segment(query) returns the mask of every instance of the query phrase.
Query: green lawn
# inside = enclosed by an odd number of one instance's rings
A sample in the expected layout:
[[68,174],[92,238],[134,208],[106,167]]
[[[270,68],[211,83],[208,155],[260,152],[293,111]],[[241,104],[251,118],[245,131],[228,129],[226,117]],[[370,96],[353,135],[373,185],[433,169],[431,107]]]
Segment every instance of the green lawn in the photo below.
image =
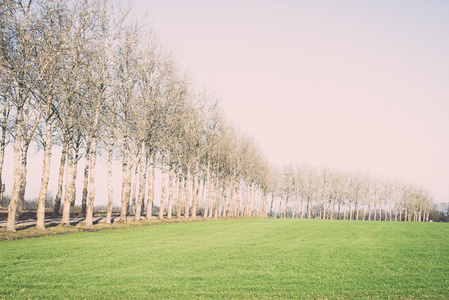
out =
[[194,222],[71,234],[13,241],[0,241],[0,298],[56,298],[115,299],[119,298],[164,299],[170,298],[189,299],[207,298],[240,299],[310,299],[314,298],[345,299],[449,299],[449,224],[435,223],[366,222],[360,221],[244,219],[233,220]]

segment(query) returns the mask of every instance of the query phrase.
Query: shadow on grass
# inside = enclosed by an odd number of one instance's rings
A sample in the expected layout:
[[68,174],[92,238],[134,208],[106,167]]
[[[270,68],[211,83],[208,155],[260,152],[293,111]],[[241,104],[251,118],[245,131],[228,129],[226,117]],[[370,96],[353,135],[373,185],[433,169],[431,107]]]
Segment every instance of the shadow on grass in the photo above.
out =
[[79,232],[96,232],[107,229],[116,229],[131,228],[164,224],[185,223],[192,222],[217,220],[240,219],[244,219],[249,217],[221,218],[206,218],[198,217],[196,218],[187,218],[157,219],[145,219],[138,221],[131,220],[124,222],[112,219],[111,222],[114,224],[108,224],[99,221],[103,218],[98,218],[93,221],[93,226],[87,227],[85,225],[85,219],[76,220],[70,223],[70,226],[60,224],[60,222],[50,222],[45,224],[45,229],[39,229],[35,228],[35,223],[33,224],[21,226],[17,226],[15,232],[11,232],[4,228],[0,228],[0,241],[7,241],[30,238],[36,238],[45,236],[65,234]]

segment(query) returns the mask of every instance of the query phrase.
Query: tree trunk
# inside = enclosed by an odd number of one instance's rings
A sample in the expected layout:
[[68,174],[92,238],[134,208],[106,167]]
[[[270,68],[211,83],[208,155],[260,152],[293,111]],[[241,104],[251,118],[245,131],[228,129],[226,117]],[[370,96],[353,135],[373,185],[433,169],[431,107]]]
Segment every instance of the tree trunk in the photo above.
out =
[[304,205],[303,201],[304,195],[302,195],[301,198],[300,203],[301,219],[305,218],[304,217],[304,209],[303,205]]
[[353,202],[349,201],[349,220],[352,220],[353,218],[353,208],[352,203]]
[[235,200],[235,193],[234,195],[235,190],[234,185],[235,185],[232,179],[231,180],[229,191],[230,195],[229,202],[230,202],[229,207],[229,216],[231,217],[235,217],[235,205],[236,207]]
[[377,219],[377,204],[378,203],[374,202],[374,214],[373,221],[376,221]]
[[19,195],[21,179],[21,157],[22,135],[21,130],[23,119],[23,113],[21,109],[18,109],[17,113],[16,122],[16,135],[14,143],[14,155],[13,188],[12,193],[10,197],[10,202],[8,207],[8,211],[7,230],[11,231],[15,231],[15,222],[17,206]]
[[216,175],[214,186],[214,205],[213,214],[214,218],[218,218],[219,214],[218,215],[219,203],[218,193],[219,189],[218,184],[218,179]]
[[[145,167],[146,163],[144,159],[145,151],[145,143],[143,140],[141,143],[140,159],[139,184],[139,192],[137,198],[137,202],[135,214],[135,220],[140,222],[142,203],[144,202],[145,192],[145,184],[146,182],[144,177],[145,177],[146,172]],[[138,167],[137,165],[136,168]]]
[[222,200],[223,198],[223,204],[222,217],[227,217],[228,215],[229,199],[228,188],[224,186],[223,189],[223,195]]
[[86,210],[88,191],[89,175],[90,155],[91,152],[90,147],[91,141],[88,141],[86,150],[85,161],[83,185],[82,199],[81,204],[81,214],[84,218],[86,215]]
[[172,218],[172,214],[174,199],[174,176],[175,178],[174,170],[175,166],[173,165],[169,165],[170,170],[169,171],[169,182],[168,201],[168,206],[167,219],[171,219]]
[[193,178],[193,192],[192,211],[192,217],[195,218],[196,218],[198,204],[199,188],[199,183],[198,179],[199,173],[199,162],[197,162],[195,168],[195,170]]
[[323,200],[323,212],[322,219],[326,219],[326,204],[327,200],[326,202],[327,198],[326,191],[324,191]]
[[38,203],[37,214],[36,228],[41,229],[45,229],[44,225],[45,215],[45,202],[47,194],[48,185],[50,173],[51,153],[52,144],[51,143],[52,131],[51,129],[52,127],[50,123],[47,123],[45,129],[45,143],[44,150],[43,171],[43,175],[42,175],[40,191]]
[[86,209],[86,218],[85,227],[89,227],[93,225],[93,210],[96,190],[95,189],[96,164],[96,159],[97,155],[96,150],[96,146],[97,140],[95,136],[93,136],[91,143],[91,152],[89,169],[90,171],[89,182],[89,186],[88,199]]
[[273,208],[274,200],[275,196],[273,192],[272,195],[271,199],[270,212],[270,218],[273,218]]
[[208,217],[211,218],[213,217],[214,207],[215,202],[214,204],[215,189],[212,175],[210,178],[209,187],[209,208]]
[[181,218],[183,201],[184,193],[184,184],[182,180],[182,168],[180,167],[178,171],[178,189],[177,208],[177,214],[176,214],[178,218]]
[[58,216],[59,216],[59,212],[61,203],[63,188],[63,179],[65,171],[65,167],[67,154],[68,141],[66,137],[64,135],[63,139],[61,156],[59,169],[57,193],[55,198],[55,202],[53,212],[53,216],[54,218]]
[[127,216],[128,205],[130,192],[130,181],[131,183],[130,161],[129,163],[130,158],[129,139],[126,135],[124,138],[123,145],[122,169],[122,173],[123,179],[122,183],[121,204],[120,222],[126,222]]
[[[184,218],[185,216],[186,207],[187,203],[187,198],[188,182],[186,176],[184,176],[183,194],[182,197],[182,208],[184,211]],[[187,210],[188,212],[188,207]]]
[[234,212],[233,216],[239,216],[240,206],[240,192],[238,180],[237,179],[234,185],[234,190],[235,188],[234,195],[235,199],[234,203]]
[[311,219],[311,196],[309,196],[307,197],[308,203],[307,201],[308,211],[308,219]]
[[73,148],[71,143],[69,142],[67,153],[67,164],[66,169],[67,167],[66,176],[65,194],[63,206],[63,211],[62,224],[65,225],[70,225],[70,204],[72,199],[73,175]]
[[26,189],[27,179],[27,156],[29,148],[29,141],[28,141],[23,144],[21,154],[21,176],[18,201],[16,211],[16,217],[19,218],[22,214],[24,202],[24,198]]
[[371,208],[371,203],[369,203],[368,206],[368,221],[371,221],[371,213],[372,215]]
[[2,132],[0,144],[0,207],[4,207],[3,196],[3,188],[2,190],[3,182],[2,180],[3,176],[3,170],[4,160],[6,145],[6,136],[7,128],[8,114],[9,114],[7,106],[6,99],[5,98],[4,103],[2,117],[2,125],[1,123]]
[[153,151],[155,152],[148,154],[150,155],[149,160],[149,164],[148,169],[149,167],[148,182],[148,190],[147,209],[146,218],[149,219],[152,217],[152,212],[154,200],[154,189],[155,181],[154,183],[155,175],[155,165],[154,167],[155,161],[156,151]]
[[112,133],[112,128],[111,130],[111,134],[109,139],[108,148],[108,204],[107,209],[106,224],[111,224],[112,222],[112,218],[113,198],[113,173],[112,169],[113,161],[113,149],[114,139]]
[[185,218],[189,218],[189,212],[191,199],[192,189],[191,174],[190,169],[190,165],[188,165],[187,168],[187,188],[185,193],[186,195],[186,202],[184,208],[185,209],[184,216]]
[[166,196],[166,190],[165,171],[165,158],[163,153],[161,160],[161,173],[162,185],[160,206],[159,213],[159,219],[163,220],[164,208],[164,204]]
[[77,171],[79,159],[79,155],[80,143],[81,143],[80,138],[77,141],[74,153],[74,159],[73,172],[72,191],[71,208],[70,206],[71,217],[73,217],[74,211],[75,202],[76,198],[76,185]]
[[132,157],[132,163],[133,167],[135,164],[134,171],[134,177],[131,170],[131,185],[132,186],[131,191],[132,191],[131,196],[131,202],[129,206],[128,207],[128,215],[133,214],[135,215],[136,204],[138,189],[138,185],[139,165],[140,165],[138,157]]

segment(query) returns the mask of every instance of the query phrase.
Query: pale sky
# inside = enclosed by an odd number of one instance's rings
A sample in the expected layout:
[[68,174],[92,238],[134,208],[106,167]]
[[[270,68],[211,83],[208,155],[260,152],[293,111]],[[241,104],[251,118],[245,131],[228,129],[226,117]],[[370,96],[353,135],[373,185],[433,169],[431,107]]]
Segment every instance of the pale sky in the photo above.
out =
[[[163,43],[173,47],[179,62],[188,70],[197,86],[208,90],[219,98],[227,119],[246,134],[254,137],[260,147],[274,165],[306,163],[317,167],[326,166],[333,170],[368,173],[377,177],[401,180],[408,183],[422,185],[432,191],[435,202],[449,202],[449,1],[424,0],[328,1],[282,0],[231,0],[227,1],[207,0],[134,0],[134,15],[138,18],[149,12],[149,19]],[[29,183],[26,198],[38,195],[41,174],[41,158],[34,154],[30,160]],[[106,165],[103,158],[97,173],[98,204],[106,203]],[[52,163],[50,187],[55,193],[59,152],[56,148]],[[115,204],[119,205],[121,171],[115,179]],[[6,161],[5,172],[11,172],[12,162]],[[79,167],[78,179],[82,177],[83,162]],[[11,185],[5,173],[8,192]]]
[[140,0],[133,3],[138,16],[148,11],[149,18],[161,40],[174,47],[179,61],[189,70],[198,86],[212,91],[219,99],[228,119],[245,133],[252,135],[274,165],[307,163],[313,166],[367,173],[384,178],[396,178],[431,189],[437,202],[449,200],[449,1],[420,1],[401,0],[364,1],[234,0],[230,1],[204,0]]

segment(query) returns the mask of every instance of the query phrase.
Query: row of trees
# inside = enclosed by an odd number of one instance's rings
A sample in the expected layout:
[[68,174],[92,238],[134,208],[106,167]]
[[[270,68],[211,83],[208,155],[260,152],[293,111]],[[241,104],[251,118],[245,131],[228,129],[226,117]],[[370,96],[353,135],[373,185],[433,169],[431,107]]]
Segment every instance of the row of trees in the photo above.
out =
[[[165,201],[161,201],[159,218],[166,210],[168,219],[174,214],[195,217],[201,209],[205,216],[246,215],[261,214],[263,209],[256,195],[262,194],[263,180],[269,165],[252,140],[244,137],[226,123],[215,100],[206,93],[195,91],[185,75],[178,70],[172,54],[158,44],[149,27],[129,19],[126,11],[103,0],[74,1],[52,0],[2,2],[0,9],[1,23],[1,90],[2,128],[1,169],[7,142],[13,143],[14,155],[14,184],[8,208],[8,230],[14,230],[15,217],[21,212],[26,187],[28,151],[31,143],[38,143],[44,154],[43,168],[37,215],[37,228],[44,228],[45,203],[50,175],[51,154],[55,147],[62,152],[59,170],[54,215],[58,215],[62,204],[62,221],[68,225],[76,194],[76,176],[80,157],[85,158],[82,204],[82,213],[86,215],[86,226],[91,226],[95,196],[96,162],[99,154],[106,155],[108,162],[108,207],[107,222],[111,221],[113,198],[113,159],[120,159],[122,166],[121,221],[125,220],[132,202],[136,219],[140,220],[143,207],[147,207],[146,217],[150,218],[154,199],[155,167],[162,170],[162,199],[168,198],[168,208],[164,210]],[[199,205],[200,188],[205,200]]]
[[[54,214],[59,215],[62,204],[62,221],[68,226],[75,201],[76,190],[82,188],[82,212],[86,217],[86,226],[92,226],[93,208],[96,196],[95,184],[98,156],[106,157],[108,164],[108,201],[106,223],[112,221],[114,161],[120,161],[122,172],[120,220],[124,222],[130,213],[139,221],[142,214],[151,219],[154,200],[156,167],[161,170],[162,192],[158,217],[187,217],[256,216],[279,215],[288,216],[339,218],[343,209],[343,218],[360,219],[363,207],[363,218],[375,219],[389,211],[390,220],[404,218],[418,220],[428,216],[426,202],[429,198],[425,192],[411,188],[389,188],[387,183],[380,184],[334,173],[303,168],[299,169],[286,168],[284,172],[275,172],[253,140],[244,136],[226,122],[214,97],[194,89],[188,77],[179,70],[171,51],[161,46],[147,24],[129,19],[127,11],[105,0],[18,0],[0,2],[0,79],[1,115],[0,184],[6,146],[10,142],[13,148],[14,182],[8,209],[8,230],[14,230],[15,219],[21,212],[26,188],[28,151],[32,142],[39,146],[44,155],[37,215],[37,227],[43,229],[52,151],[61,151]],[[76,186],[77,169],[83,167],[83,187]],[[390,198],[389,190],[402,191],[403,201]],[[78,166],[84,156],[85,166]]]
[[353,220],[428,221],[432,206],[432,198],[430,192],[421,187],[406,184],[396,181],[379,180],[357,174],[349,174],[341,172],[333,172],[326,169],[316,169],[305,166],[295,167],[290,166],[284,168],[278,188],[279,201],[275,202],[274,196],[271,201],[271,217],[288,217]]

